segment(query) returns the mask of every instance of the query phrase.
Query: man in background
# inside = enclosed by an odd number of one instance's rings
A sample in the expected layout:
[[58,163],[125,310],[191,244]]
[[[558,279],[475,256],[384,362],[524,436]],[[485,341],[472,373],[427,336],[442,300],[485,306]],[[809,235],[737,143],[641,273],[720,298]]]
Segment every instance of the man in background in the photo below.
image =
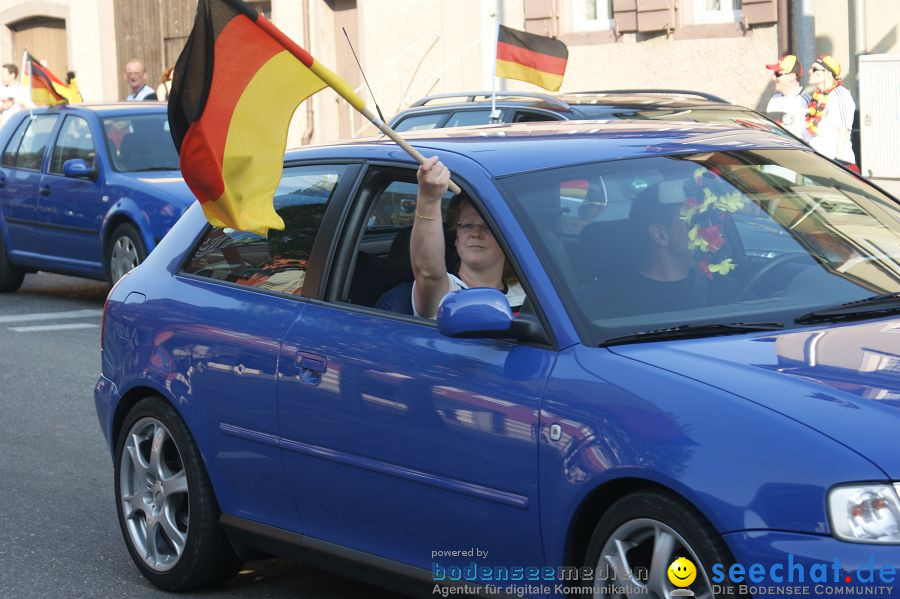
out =
[[146,68],[143,62],[137,59],[132,59],[125,65],[125,78],[132,92],[126,98],[127,101],[134,101],[157,100],[157,96],[155,90],[147,84],[147,79]]
[[796,136],[802,138],[806,124],[805,117],[811,98],[804,92],[800,83],[803,72],[802,66],[796,55],[786,54],[777,63],[765,65],[774,72],[775,92],[769,101],[766,110],[781,125]]

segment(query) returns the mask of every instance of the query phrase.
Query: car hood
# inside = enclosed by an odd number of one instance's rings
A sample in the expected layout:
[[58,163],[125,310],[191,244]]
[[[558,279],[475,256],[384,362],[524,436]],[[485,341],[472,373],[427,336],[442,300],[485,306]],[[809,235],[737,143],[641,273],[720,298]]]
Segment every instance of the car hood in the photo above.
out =
[[183,207],[190,205],[196,199],[186,184],[179,171],[159,171],[152,172],[118,173],[114,183],[141,191],[156,197],[163,197]]
[[615,353],[707,383],[762,405],[813,428],[864,456],[879,466],[892,480],[900,480],[900,331],[900,318],[891,318],[839,326],[833,325],[792,331],[615,346],[608,348]]

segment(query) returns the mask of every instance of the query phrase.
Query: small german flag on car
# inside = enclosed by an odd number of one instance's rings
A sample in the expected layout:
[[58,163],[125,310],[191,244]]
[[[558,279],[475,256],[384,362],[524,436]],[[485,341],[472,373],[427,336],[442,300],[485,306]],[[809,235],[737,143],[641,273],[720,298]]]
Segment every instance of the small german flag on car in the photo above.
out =
[[558,91],[561,86],[568,56],[567,46],[559,40],[513,29],[499,25],[498,40],[496,54],[496,76],[529,82],[551,91]]

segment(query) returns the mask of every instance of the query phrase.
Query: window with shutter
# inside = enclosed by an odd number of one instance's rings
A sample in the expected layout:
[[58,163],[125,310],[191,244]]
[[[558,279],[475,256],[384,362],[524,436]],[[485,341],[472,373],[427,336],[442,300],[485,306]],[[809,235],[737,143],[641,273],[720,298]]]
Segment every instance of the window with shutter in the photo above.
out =
[[778,22],[777,5],[777,0],[743,0],[742,11],[748,25],[758,25]]
[[613,0],[613,18],[617,32],[622,33],[633,32],[637,31],[637,5],[636,0]]
[[637,31],[642,32],[667,31],[675,29],[675,19],[674,0],[636,0],[637,16]]

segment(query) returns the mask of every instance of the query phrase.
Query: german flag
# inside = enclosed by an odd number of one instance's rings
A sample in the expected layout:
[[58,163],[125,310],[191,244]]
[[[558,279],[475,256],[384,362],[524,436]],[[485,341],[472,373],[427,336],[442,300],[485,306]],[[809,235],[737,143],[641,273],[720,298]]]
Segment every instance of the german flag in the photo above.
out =
[[551,91],[558,91],[561,86],[568,56],[568,50],[564,43],[555,39],[512,29],[499,24],[498,42],[496,53],[496,76],[529,82]]
[[200,0],[192,31],[176,64],[168,107],[171,134],[180,155],[180,164],[184,180],[201,203],[207,219],[215,225],[264,234],[270,229],[284,229],[284,223],[274,210],[273,197],[281,176],[285,146],[291,117],[301,102],[328,85],[358,110],[365,110],[364,103],[348,85],[288,38],[253,7],[239,0]]
[[48,69],[41,64],[38,59],[26,52],[24,59],[23,79],[22,83],[24,87],[30,88],[32,101],[37,105],[46,105],[65,104],[83,101],[77,85],[70,86],[59,79]]

